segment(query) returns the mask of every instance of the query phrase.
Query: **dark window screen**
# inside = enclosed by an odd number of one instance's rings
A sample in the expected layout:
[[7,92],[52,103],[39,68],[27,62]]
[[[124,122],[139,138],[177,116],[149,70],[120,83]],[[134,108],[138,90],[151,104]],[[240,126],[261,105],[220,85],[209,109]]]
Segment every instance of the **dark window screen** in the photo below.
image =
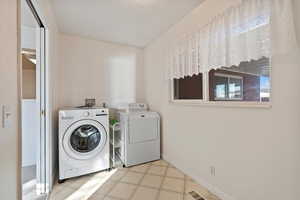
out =
[[180,100],[181,99],[182,100],[187,99],[185,100],[199,99],[203,99],[203,79],[202,74],[197,74],[199,75],[193,75],[191,78],[190,76],[178,79],[174,79],[174,83],[173,81],[174,87],[174,99]]

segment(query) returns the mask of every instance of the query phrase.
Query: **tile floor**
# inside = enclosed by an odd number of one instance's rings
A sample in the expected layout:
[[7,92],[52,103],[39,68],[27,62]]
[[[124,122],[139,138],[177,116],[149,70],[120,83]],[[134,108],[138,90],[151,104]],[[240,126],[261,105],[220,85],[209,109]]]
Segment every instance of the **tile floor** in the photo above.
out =
[[163,160],[153,162],[128,168],[123,168],[111,170],[110,172],[102,172],[68,180],[61,184],[56,184],[50,196],[50,200],[196,200],[188,192],[194,191],[201,195],[206,200],[221,200],[203,187],[199,185],[190,178],[174,167],[170,164]]

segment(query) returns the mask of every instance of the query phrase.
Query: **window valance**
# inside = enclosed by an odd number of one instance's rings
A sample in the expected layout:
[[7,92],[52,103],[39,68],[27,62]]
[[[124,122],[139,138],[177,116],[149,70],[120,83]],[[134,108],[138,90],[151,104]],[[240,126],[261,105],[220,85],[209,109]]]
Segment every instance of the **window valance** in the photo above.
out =
[[275,54],[284,54],[295,48],[296,40],[291,0],[242,0],[240,4],[227,10],[221,15],[217,16],[209,23],[197,31],[184,37],[169,45],[168,50],[168,79],[180,78],[197,74],[224,67],[233,66],[237,66],[242,62],[261,59],[265,57],[270,58]]

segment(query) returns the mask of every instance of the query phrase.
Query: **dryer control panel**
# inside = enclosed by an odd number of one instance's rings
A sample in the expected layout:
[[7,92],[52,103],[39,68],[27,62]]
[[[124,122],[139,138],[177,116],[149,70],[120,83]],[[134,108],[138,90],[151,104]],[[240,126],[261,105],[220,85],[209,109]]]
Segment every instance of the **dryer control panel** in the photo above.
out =
[[129,112],[138,112],[147,111],[148,109],[148,105],[145,103],[131,103],[129,104],[128,105],[126,111]]

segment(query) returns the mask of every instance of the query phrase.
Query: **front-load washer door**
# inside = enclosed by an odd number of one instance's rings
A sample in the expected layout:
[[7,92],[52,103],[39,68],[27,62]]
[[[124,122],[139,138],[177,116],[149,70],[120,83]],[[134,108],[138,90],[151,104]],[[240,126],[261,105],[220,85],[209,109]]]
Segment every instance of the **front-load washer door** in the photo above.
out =
[[66,131],[63,138],[63,144],[64,150],[68,155],[74,159],[83,160],[90,159],[94,157],[101,152],[104,148],[107,141],[107,133],[103,125],[98,122],[94,120],[81,120],[72,124]]

